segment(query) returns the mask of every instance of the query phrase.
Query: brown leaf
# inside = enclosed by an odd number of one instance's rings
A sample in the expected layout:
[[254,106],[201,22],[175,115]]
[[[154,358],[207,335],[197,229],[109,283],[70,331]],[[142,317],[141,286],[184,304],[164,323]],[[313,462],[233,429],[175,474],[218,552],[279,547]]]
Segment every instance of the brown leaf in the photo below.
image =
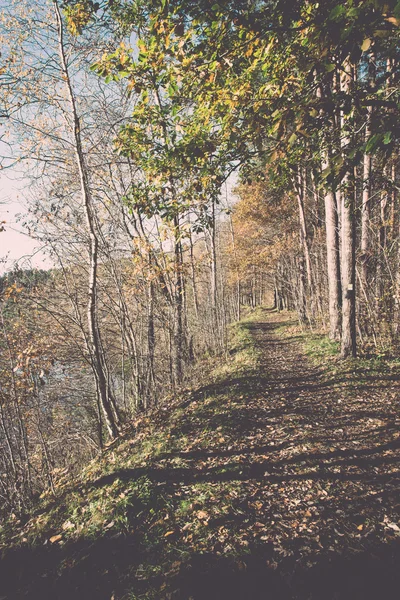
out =
[[399,26],[400,24],[400,20],[394,17],[387,17],[385,20],[395,25],[395,26]]
[[209,518],[209,516],[207,512],[201,510],[197,512],[197,515],[198,519],[203,520],[208,520]]
[[61,534],[57,534],[59,535],[52,536],[49,540],[52,544],[58,542],[60,539],[61,541],[62,536]]

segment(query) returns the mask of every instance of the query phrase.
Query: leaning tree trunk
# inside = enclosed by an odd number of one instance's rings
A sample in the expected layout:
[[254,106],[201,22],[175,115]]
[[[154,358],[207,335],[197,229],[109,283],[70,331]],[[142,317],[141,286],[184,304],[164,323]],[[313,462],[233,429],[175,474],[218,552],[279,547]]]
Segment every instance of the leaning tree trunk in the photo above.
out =
[[66,86],[73,122],[74,147],[81,191],[89,237],[89,271],[87,317],[89,334],[89,340],[88,347],[101,407],[110,438],[116,437],[119,432],[119,420],[114,399],[109,388],[106,374],[104,370],[101,343],[97,320],[97,290],[98,240],[96,233],[92,203],[82,147],[80,121],[77,111],[75,97],[73,92],[65,53],[63,27],[62,18],[57,0],[54,0],[54,5],[58,31],[59,53],[63,75]]

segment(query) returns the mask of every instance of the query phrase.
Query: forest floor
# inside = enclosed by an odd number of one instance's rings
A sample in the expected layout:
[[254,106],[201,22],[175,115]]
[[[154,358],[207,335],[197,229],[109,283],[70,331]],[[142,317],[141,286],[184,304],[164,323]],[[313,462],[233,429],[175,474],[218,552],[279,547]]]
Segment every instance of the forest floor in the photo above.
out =
[[379,356],[340,362],[336,346],[324,336],[302,331],[289,313],[258,310],[233,328],[230,357],[216,368],[211,382],[135,422],[132,430],[90,465],[73,481],[60,479],[57,498],[44,497],[29,520],[16,519],[0,528],[0,599],[7,600],[23,598],[57,599],[286,600],[335,600],[398,599],[400,586],[400,477],[399,360]]

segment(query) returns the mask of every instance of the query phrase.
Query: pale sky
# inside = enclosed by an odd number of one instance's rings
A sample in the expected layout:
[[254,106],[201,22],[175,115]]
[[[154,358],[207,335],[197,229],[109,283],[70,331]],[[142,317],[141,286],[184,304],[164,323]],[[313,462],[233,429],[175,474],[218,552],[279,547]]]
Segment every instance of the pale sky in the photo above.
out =
[[11,269],[18,263],[19,267],[26,268],[34,267],[39,268],[49,268],[50,263],[41,249],[41,243],[29,236],[27,229],[23,227],[22,223],[23,219],[19,221],[17,214],[23,215],[27,213],[26,203],[24,197],[24,182],[13,178],[13,174],[12,169],[0,172],[0,222],[6,221],[3,225],[5,231],[0,231],[0,275]]

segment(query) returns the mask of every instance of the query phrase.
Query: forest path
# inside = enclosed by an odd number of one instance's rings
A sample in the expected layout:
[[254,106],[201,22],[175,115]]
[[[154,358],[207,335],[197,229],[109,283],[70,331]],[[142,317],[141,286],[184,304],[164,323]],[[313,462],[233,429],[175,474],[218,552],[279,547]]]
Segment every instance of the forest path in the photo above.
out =
[[[212,496],[202,501],[201,509],[208,528],[208,541],[201,546],[203,555],[190,559],[191,571],[178,598],[297,599],[397,599],[400,582],[400,486],[399,385],[398,364],[381,361],[341,361],[332,354],[332,345],[324,337],[301,331],[292,314],[264,311],[261,319],[248,321],[243,324],[255,342],[258,353],[257,368],[250,369],[245,366],[235,374],[196,393],[195,401],[203,397],[203,405],[183,417],[187,444],[193,448],[178,454],[182,460],[180,478],[188,485],[199,482],[213,486]],[[239,556],[236,561],[245,573],[234,572],[219,557],[233,553]],[[312,358],[306,354],[307,341],[312,350]],[[208,435],[200,433],[205,422]]]
[[[213,446],[207,461],[208,478],[204,473],[205,463],[190,462],[192,471],[203,470],[202,480],[219,480],[210,476],[210,471],[220,472],[220,481],[241,480],[241,486],[236,489],[239,500],[236,513],[229,523],[231,543],[238,540],[252,549],[248,557],[242,559],[248,574],[243,579],[232,577],[228,594],[214,597],[255,598],[370,599],[398,597],[400,564],[399,536],[400,532],[399,462],[400,454],[398,365],[371,361],[340,361],[324,350],[324,336],[315,336],[317,345],[312,359],[305,354],[304,342],[312,336],[303,334],[293,318],[286,313],[266,311],[264,319],[246,323],[259,351],[258,369],[210,391],[228,396],[228,412],[221,410],[210,419],[211,426],[221,430],[222,436]],[[257,561],[261,558],[279,574],[279,582],[269,580]],[[190,590],[206,588],[197,597],[209,597],[211,587],[200,580],[190,586]],[[215,580],[221,575],[215,567]]]
[[40,505],[30,521],[15,526],[0,550],[0,596],[8,600],[30,599],[81,600],[279,600],[397,600],[400,581],[399,363],[393,360],[339,361],[326,337],[301,331],[292,315],[259,309],[236,326],[230,357],[218,366],[212,381],[138,420],[126,435],[83,471],[79,479],[64,486],[58,499]]

